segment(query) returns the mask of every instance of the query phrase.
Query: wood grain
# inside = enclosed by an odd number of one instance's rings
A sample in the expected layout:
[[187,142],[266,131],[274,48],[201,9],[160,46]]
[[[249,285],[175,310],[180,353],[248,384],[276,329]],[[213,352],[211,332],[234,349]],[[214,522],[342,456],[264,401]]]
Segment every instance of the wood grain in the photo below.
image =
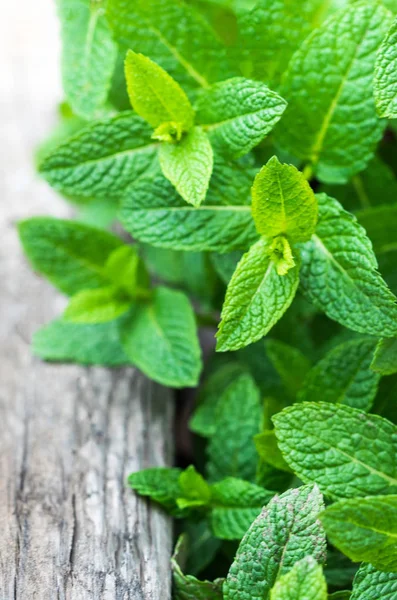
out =
[[131,472],[147,466],[168,464],[171,458],[172,403],[169,392],[153,384],[133,369],[84,368],[71,365],[49,365],[32,358],[29,346],[32,332],[63,310],[64,299],[30,271],[21,254],[15,226],[17,220],[33,214],[69,215],[68,208],[33,174],[33,149],[50,129],[55,119],[56,104],[61,98],[58,67],[58,29],[53,3],[48,0],[24,0],[3,5],[0,23],[0,78],[2,89],[0,104],[1,161],[0,194],[0,600],[167,600],[170,596],[169,566],[171,527],[168,518],[125,487],[125,477]]

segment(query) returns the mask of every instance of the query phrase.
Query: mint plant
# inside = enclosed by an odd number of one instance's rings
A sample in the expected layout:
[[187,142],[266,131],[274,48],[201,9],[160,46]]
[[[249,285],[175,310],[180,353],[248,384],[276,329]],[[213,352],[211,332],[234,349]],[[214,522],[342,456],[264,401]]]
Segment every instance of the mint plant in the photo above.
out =
[[[33,268],[69,298],[62,316],[36,332],[31,349],[43,359],[110,366],[133,365],[155,381],[174,388],[199,387],[189,425],[194,443],[183,468],[151,468],[129,475],[128,485],[177,519],[180,536],[171,562],[176,600],[372,600],[397,598],[397,415],[395,407],[397,384],[397,161],[397,41],[396,0],[77,0],[57,0],[62,32],[62,71],[65,99],[59,109],[59,125],[37,152],[38,171],[75,209],[73,221],[38,216],[19,223],[20,239]],[[204,364],[198,335],[205,327],[214,343]]]

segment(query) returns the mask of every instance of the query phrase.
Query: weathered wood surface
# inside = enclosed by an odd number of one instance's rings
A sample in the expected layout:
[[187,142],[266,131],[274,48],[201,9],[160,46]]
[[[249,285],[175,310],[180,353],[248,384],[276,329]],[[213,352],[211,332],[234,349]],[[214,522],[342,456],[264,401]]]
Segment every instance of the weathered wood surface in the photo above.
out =
[[125,488],[125,475],[142,467],[166,464],[170,459],[172,404],[168,392],[152,384],[133,369],[111,371],[106,369],[44,364],[31,356],[29,346],[32,332],[62,310],[64,300],[43,281],[32,273],[22,257],[14,226],[18,219],[34,214],[67,215],[67,209],[33,173],[32,162],[33,148],[49,129],[54,119],[56,102],[61,98],[58,68],[58,28],[51,0],[23,0],[2,5],[0,25],[0,79],[2,88],[0,102],[1,159],[0,198],[0,600],[168,600],[169,594],[170,522],[163,514]]

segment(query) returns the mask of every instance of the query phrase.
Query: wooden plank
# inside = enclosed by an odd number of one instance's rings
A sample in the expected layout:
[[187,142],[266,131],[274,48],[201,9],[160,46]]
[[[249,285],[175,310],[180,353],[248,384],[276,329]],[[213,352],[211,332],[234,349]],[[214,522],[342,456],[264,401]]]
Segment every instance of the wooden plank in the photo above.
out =
[[33,149],[49,130],[54,120],[56,103],[61,97],[58,68],[58,30],[53,3],[48,0],[23,0],[3,5],[0,26],[0,79],[2,86],[0,102],[0,129],[2,144],[0,190],[0,555],[0,600],[148,600],[167,600],[170,596],[169,563],[171,536],[170,522],[163,514],[125,488],[125,477],[131,472],[147,466],[169,464],[171,455],[172,403],[169,392],[151,383],[134,369],[85,368],[72,365],[49,365],[32,358],[29,346],[32,332],[63,310],[64,300],[50,286],[32,273],[22,257],[15,226],[17,220],[33,214],[68,215],[68,208],[33,174]]

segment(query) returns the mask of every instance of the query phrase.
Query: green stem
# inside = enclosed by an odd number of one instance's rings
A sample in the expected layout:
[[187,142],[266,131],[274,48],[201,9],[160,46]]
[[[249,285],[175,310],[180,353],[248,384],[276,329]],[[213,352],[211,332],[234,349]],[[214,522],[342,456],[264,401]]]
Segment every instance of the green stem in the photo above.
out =
[[313,177],[314,173],[312,164],[308,163],[304,168],[302,173],[305,179],[309,182]]
[[357,195],[362,207],[363,208],[367,208],[371,207],[371,203],[367,194],[361,178],[361,177],[357,175],[352,178],[352,183]]

